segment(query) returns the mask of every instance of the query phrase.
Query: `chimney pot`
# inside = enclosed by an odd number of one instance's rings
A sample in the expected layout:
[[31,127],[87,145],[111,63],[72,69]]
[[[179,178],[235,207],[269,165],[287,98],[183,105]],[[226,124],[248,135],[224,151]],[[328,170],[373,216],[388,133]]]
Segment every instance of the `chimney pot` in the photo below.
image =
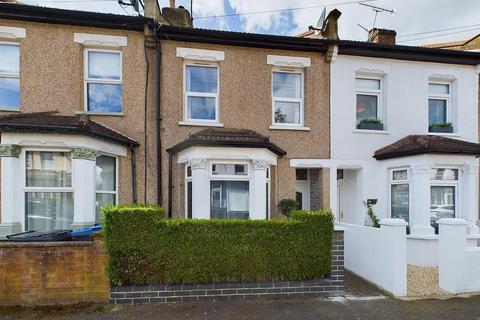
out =
[[384,29],[374,28],[369,31],[369,42],[376,43],[392,45],[396,45],[396,33],[394,30]]

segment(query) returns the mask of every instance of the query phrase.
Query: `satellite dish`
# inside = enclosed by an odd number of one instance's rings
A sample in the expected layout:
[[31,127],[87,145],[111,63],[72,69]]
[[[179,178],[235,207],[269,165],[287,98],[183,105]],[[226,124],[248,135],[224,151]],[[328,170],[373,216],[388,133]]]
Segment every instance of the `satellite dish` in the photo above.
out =
[[324,22],[325,22],[326,12],[326,7],[324,7],[322,13],[319,18],[316,25],[315,34],[318,35],[323,28]]
[[139,12],[140,8],[139,7],[139,0],[132,0],[130,1],[133,7],[136,12]]

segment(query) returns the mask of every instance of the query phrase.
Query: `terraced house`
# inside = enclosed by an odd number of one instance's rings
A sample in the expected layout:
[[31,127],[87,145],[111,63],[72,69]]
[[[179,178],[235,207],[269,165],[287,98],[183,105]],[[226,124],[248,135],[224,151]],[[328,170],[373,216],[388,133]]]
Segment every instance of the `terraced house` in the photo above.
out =
[[147,65],[144,56],[144,24],[141,18],[110,15],[36,7],[17,4],[0,3],[0,83],[1,189],[0,234],[4,235],[25,230],[45,230],[79,228],[99,222],[99,208],[104,205],[144,200],[155,201],[145,192],[145,167],[140,159],[145,158],[145,86]]
[[164,8],[161,16],[155,1],[146,2],[146,16],[157,18],[130,17],[0,3],[0,47],[2,58],[0,78],[0,126],[2,151],[1,200],[1,234],[27,230],[47,230],[82,227],[100,222],[100,208],[107,204],[139,202],[158,203],[166,205],[170,216],[196,218],[236,218],[267,219],[278,216],[276,203],[283,198],[298,198],[305,208],[328,207],[328,174],[323,170],[297,170],[289,165],[289,158],[329,158],[329,46],[318,40],[193,29],[187,10],[180,8]]

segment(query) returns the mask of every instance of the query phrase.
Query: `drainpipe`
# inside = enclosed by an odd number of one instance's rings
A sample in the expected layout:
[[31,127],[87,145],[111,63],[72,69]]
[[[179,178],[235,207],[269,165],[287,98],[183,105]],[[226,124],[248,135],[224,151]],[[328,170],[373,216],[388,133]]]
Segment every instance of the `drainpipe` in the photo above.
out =
[[171,218],[172,218],[172,202],[173,182],[173,156],[171,152],[169,152],[168,172],[168,217]]
[[161,49],[156,27],[155,29],[156,43],[156,62],[157,66],[156,75],[156,125],[157,147],[157,204],[160,205],[162,204],[162,154],[161,131],[161,107],[160,86],[161,64]]
[[130,145],[131,157],[131,166],[132,186],[132,197],[133,203],[137,203],[137,189],[136,182],[137,184],[136,173],[136,155],[134,146]]

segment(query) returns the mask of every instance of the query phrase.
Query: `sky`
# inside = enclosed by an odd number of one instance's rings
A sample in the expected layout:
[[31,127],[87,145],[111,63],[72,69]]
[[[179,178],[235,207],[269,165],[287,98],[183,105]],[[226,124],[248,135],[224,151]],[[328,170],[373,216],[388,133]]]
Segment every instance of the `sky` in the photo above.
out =
[[[371,29],[374,25],[375,12],[370,8],[360,5],[356,0],[193,0],[194,27],[234,31],[286,35],[294,35],[307,30],[309,25],[316,25],[324,7],[329,11],[336,8],[342,12],[339,22],[339,34],[341,39],[359,40],[363,41],[367,39],[367,32],[356,24],[362,25],[365,29]],[[480,22],[478,18],[480,11],[480,0],[363,0],[364,3],[394,10],[393,14],[386,12],[378,13],[375,27],[397,30],[397,43],[404,45],[420,45],[424,44],[468,39],[480,32]],[[25,3],[43,6],[131,15],[136,14],[131,7],[123,8],[114,0],[20,0]],[[190,9],[190,0],[177,0],[177,4]],[[168,6],[168,0],[158,0],[161,6]]]

